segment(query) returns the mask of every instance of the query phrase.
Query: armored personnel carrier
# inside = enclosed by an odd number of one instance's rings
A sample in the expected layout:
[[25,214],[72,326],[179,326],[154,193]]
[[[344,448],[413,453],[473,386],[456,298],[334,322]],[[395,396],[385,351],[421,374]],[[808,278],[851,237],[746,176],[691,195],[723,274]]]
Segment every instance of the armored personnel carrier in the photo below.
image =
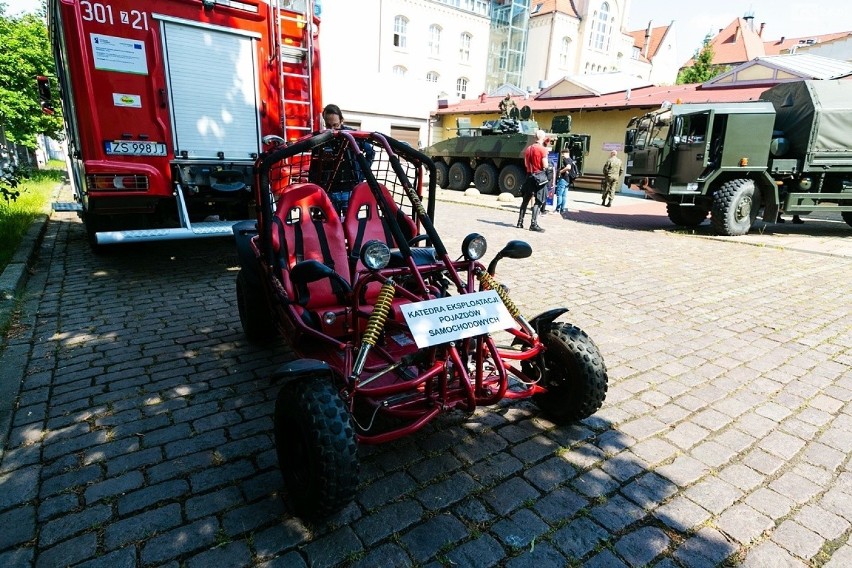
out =
[[[524,149],[535,141],[535,131],[541,127],[532,118],[532,111],[528,105],[518,109],[514,106],[507,116],[487,121],[479,128],[459,126],[457,136],[444,140],[424,149],[423,152],[435,162],[438,187],[464,191],[473,183],[477,190],[484,194],[507,192],[518,196],[526,176],[523,157]],[[563,148],[570,148],[571,154],[582,175],[584,157],[588,152],[590,136],[571,134],[571,116],[555,116],[548,137],[552,143],[550,154],[560,158]]]

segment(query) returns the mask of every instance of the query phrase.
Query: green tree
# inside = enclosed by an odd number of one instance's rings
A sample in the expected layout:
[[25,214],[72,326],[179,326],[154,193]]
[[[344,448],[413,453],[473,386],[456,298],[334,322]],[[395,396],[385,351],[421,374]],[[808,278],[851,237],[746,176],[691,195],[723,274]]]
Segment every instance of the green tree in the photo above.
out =
[[693,65],[682,69],[678,74],[676,83],[679,84],[703,83],[728,70],[728,66],[713,65],[713,59],[714,53],[710,44],[711,36],[707,35],[704,40],[701,50],[697,50],[693,58]]
[[[38,93],[36,77],[40,75],[55,77],[55,68],[42,9],[42,14],[27,14],[20,16],[7,16],[5,3],[0,2],[0,58],[0,121],[4,124],[7,138],[11,141],[30,148],[35,148],[37,134],[43,133],[55,138],[62,137],[62,120],[58,113],[58,100],[55,104],[58,114],[48,115],[43,113]],[[54,93],[56,88],[53,79]]]

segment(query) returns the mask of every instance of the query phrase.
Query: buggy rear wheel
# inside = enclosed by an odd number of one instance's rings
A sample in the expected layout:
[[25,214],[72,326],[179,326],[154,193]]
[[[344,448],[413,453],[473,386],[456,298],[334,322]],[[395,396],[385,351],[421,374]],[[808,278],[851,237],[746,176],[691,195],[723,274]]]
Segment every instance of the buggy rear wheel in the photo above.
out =
[[[548,392],[533,396],[534,403],[549,417],[559,423],[573,422],[590,416],[600,408],[606,396],[608,377],[603,359],[596,345],[586,333],[577,327],[567,323],[553,322],[548,332],[542,335],[542,341],[546,346],[542,384]],[[536,365],[540,366],[541,358]]]
[[308,519],[321,519],[341,509],[353,499],[358,483],[357,443],[348,412],[330,381],[325,376],[293,381],[284,385],[279,393],[275,408],[274,431],[278,459],[287,490],[287,499],[298,516]]
[[238,273],[236,281],[236,292],[240,321],[246,336],[251,342],[261,344],[270,342],[277,334],[271,312],[263,296],[264,292],[261,286],[251,282],[245,272],[246,268],[241,268]]

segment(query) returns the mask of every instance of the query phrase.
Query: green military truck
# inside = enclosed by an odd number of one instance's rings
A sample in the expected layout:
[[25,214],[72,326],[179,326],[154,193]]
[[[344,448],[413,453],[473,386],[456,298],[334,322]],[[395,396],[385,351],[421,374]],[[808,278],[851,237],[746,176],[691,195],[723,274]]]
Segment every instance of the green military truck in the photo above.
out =
[[[525,148],[535,141],[535,133],[539,128],[538,123],[530,118],[532,114],[528,105],[520,109],[514,108],[509,116],[487,121],[480,127],[471,127],[459,120],[457,136],[441,141],[422,150],[435,162],[438,187],[464,191],[473,183],[477,190],[484,194],[507,192],[517,196],[526,178],[523,155]],[[583,161],[589,150],[590,136],[570,134],[571,116],[556,116],[547,137],[554,143],[550,148],[552,157],[561,161],[562,148],[568,147],[580,173],[583,173]]]
[[852,81],[834,80],[815,80],[780,84],[762,93],[760,101],[698,104],[675,104],[630,120],[625,139],[626,183],[638,185],[651,198],[666,203],[669,219],[678,226],[698,226],[710,214],[713,228],[718,234],[732,236],[747,234],[761,211],[764,221],[774,222],[780,210],[792,214],[806,214],[815,211],[838,211],[847,224],[852,225]]

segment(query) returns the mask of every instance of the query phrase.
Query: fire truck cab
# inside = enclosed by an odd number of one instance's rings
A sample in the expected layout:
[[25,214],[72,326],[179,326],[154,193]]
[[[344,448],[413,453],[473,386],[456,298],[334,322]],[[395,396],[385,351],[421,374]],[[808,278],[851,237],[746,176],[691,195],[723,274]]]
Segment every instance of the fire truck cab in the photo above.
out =
[[48,0],[48,21],[68,142],[69,171],[75,202],[53,204],[56,210],[75,210],[82,216],[92,246],[119,243],[232,235],[232,224],[254,216],[252,167],[265,145],[293,140],[318,129],[321,107],[318,47],[320,0],[152,0],[141,2],[131,0]]

